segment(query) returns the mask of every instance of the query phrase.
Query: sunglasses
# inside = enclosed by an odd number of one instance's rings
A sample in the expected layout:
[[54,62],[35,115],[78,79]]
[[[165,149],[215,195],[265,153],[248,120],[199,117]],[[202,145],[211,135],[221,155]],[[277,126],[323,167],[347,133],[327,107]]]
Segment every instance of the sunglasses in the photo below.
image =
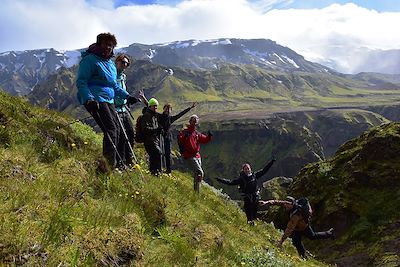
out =
[[129,66],[130,65],[129,61],[125,60],[123,60],[120,62],[126,66]]

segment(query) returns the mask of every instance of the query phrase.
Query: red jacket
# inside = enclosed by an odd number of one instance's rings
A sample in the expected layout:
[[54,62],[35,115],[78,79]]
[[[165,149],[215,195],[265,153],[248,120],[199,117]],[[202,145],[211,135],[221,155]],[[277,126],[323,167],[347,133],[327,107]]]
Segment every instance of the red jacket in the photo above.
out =
[[182,130],[179,134],[179,140],[180,146],[184,147],[183,148],[182,157],[186,159],[194,157],[199,158],[201,157],[199,152],[200,150],[200,144],[205,144],[211,141],[211,136],[206,135],[199,132],[195,130],[195,127],[189,126],[187,127],[189,128]]

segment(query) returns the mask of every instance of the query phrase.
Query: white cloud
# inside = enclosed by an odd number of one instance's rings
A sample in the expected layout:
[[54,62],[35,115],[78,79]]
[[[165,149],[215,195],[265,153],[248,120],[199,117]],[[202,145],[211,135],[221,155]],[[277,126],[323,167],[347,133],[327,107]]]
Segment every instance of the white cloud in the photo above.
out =
[[112,7],[113,0],[92,0],[88,2],[83,0],[4,0],[0,12],[0,32],[2,39],[0,51],[53,47],[59,49],[72,49],[86,47],[94,41],[97,34],[101,32],[115,32],[120,45],[128,45],[134,42],[145,43],[156,43],[189,39],[207,39],[225,37],[250,38],[266,38],[274,40],[293,49],[309,58],[328,57],[340,48],[365,46],[369,48],[392,49],[400,49],[400,36],[393,31],[400,22],[400,13],[381,13],[351,4],[339,5],[338,3],[322,9],[270,9],[276,5],[284,6],[293,0],[261,0],[257,1],[235,0],[186,0],[174,6],[161,5],[139,6],[124,6],[116,9]]

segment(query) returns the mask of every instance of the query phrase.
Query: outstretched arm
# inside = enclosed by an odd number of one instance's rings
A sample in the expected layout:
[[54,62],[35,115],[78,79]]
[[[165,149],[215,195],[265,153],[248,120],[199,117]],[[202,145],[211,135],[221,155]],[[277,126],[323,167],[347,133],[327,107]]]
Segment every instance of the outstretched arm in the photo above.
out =
[[171,124],[180,118],[184,115],[191,110],[191,107],[189,107],[185,109],[176,115],[172,116],[171,117]]
[[239,185],[241,181],[241,179],[240,178],[233,180],[224,179],[220,178],[217,178],[215,179],[221,183],[229,185]]
[[275,159],[272,159],[263,169],[256,172],[255,175],[256,179],[260,178],[261,177],[266,174],[266,173],[271,167],[275,161]]
[[261,206],[265,205],[269,205],[284,206],[286,204],[292,204],[288,201],[274,200],[270,200],[266,201],[260,200],[259,203]]

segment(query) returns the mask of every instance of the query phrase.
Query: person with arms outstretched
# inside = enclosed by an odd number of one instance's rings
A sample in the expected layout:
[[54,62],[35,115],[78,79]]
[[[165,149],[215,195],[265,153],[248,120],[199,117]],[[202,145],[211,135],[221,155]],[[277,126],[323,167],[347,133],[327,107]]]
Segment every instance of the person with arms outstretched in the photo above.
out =
[[166,173],[171,173],[171,142],[172,138],[170,129],[172,124],[173,123],[187,113],[197,105],[197,102],[193,102],[191,106],[185,109],[179,113],[175,115],[171,115],[172,109],[172,105],[169,103],[165,104],[163,109],[163,113],[159,115],[159,121],[163,128],[163,135],[162,133],[164,149],[163,153],[164,153],[166,169]]
[[243,164],[242,169],[240,173],[239,178],[232,180],[217,178],[217,182],[218,181],[224,184],[231,185],[239,185],[240,190],[243,196],[244,204],[244,208],[246,215],[248,224],[253,224],[257,216],[259,197],[260,189],[258,184],[261,177],[264,176],[271,167],[275,161],[274,156],[266,165],[263,169],[253,172],[249,163]]

